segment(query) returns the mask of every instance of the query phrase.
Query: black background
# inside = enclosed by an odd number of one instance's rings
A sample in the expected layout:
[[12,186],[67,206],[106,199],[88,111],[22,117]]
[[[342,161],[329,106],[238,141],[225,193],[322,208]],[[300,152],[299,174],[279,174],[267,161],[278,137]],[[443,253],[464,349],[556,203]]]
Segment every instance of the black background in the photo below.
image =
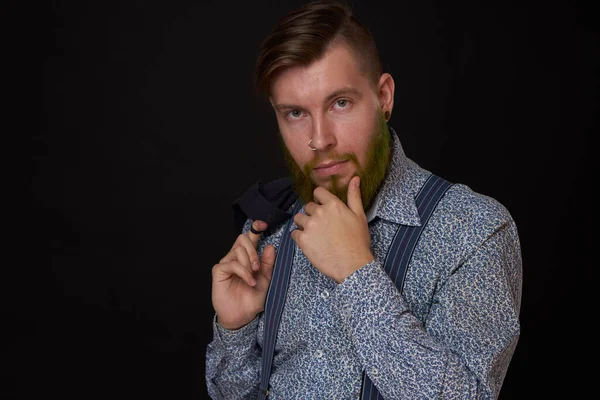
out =
[[[286,173],[278,146],[275,118],[266,101],[255,97],[252,72],[260,44],[278,18],[303,2],[241,2],[52,1],[30,10],[29,39],[33,39],[41,86],[39,106],[28,117],[40,119],[31,137],[32,209],[24,246],[31,260],[14,266],[18,286],[7,280],[4,284],[15,323],[10,324],[13,339],[7,342],[8,384],[2,387],[2,396],[29,399],[41,394],[68,399],[124,398],[205,399],[204,353],[211,336],[212,309],[210,299],[211,267],[224,255],[235,238],[230,203],[254,181],[274,179]],[[598,132],[598,36],[593,11],[579,2],[455,1],[384,2],[354,1],[357,16],[373,31],[385,68],[396,80],[395,108],[390,124],[399,132],[406,154],[426,169],[498,199],[510,210],[519,227],[524,263],[522,334],[500,397],[504,399],[540,398],[584,392],[588,381],[578,359],[588,353],[585,287],[598,263],[592,256],[592,234],[586,229],[593,215],[590,137]]]

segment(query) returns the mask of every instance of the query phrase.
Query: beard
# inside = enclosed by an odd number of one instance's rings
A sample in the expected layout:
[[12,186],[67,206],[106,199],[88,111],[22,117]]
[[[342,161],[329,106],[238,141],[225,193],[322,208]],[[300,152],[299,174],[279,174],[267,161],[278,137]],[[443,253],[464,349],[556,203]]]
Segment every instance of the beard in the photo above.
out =
[[[365,212],[369,209],[387,173],[388,166],[391,159],[391,136],[383,113],[380,109],[377,116],[376,129],[368,146],[366,157],[365,166],[361,166],[356,155],[352,153],[344,153],[340,154],[333,151],[329,152],[321,157],[315,151],[315,158],[301,168],[296,163],[285,145],[281,139],[285,162],[292,177],[294,189],[305,205],[313,200],[313,192],[317,187],[312,178],[312,171],[322,158],[339,161],[350,161],[356,166],[356,173],[360,178],[360,189],[362,201]],[[331,175],[328,184],[325,188],[341,200],[347,205],[347,194],[348,184],[341,184],[337,175]]]

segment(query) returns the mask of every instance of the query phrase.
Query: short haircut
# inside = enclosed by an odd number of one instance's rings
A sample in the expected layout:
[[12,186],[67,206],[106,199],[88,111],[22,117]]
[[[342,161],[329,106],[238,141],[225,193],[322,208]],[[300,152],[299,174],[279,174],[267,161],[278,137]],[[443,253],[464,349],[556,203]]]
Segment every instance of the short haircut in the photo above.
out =
[[274,27],[271,32],[264,40],[257,60],[255,80],[257,92],[269,96],[272,82],[278,74],[289,67],[298,66],[307,66],[322,57],[329,48],[336,44],[342,42],[349,46],[353,54],[360,64],[360,68],[367,78],[376,86],[383,72],[380,58],[371,32],[355,18],[351,9],[347,6],[337,1],[329,0],[317,0],[306,4],[283,17]]

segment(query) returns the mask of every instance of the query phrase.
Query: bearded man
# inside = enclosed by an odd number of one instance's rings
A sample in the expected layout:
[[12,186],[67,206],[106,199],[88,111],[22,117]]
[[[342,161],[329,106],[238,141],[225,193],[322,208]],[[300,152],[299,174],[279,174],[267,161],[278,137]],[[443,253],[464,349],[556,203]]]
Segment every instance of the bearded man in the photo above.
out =
[[[247,215],[243,230],[226,256],[212,269],[212,299],[215,312],[214,339],[207,348],[206,377],[209,395],[215,399],[264,398],[280,399],[439,398],[497,398],[520,333],[519,315],[522,280],[521,254],[516,226],[508,211],[494,199],[474,192],[463,184],[452,184],[428,172],[406,157],[396,134],[388,124],[394,105],[394,79],[383,71],[372,36],[341,3],[319,0],[294,11],[280,21],[265,40],[257,64],[257,86],[268,98],[276,115],[285,157],[291,172],[291,188],[280,181],[242,197],[238,205]],[[262,217],[256,203],[267,210]]]

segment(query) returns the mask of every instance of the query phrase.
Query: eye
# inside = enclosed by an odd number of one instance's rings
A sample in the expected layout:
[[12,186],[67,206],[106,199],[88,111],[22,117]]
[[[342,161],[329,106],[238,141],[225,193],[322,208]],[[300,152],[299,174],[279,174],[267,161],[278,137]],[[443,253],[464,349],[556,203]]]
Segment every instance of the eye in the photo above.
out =
[[292,110],[287,113],[286,112],[286,116],[292,119],[297,119],[301,117],[302,116],[302,112],[299,110],[295,109],[293,110]]
[[347,99],[339,99],[335,101],[333,108],[338,109],[345,109],[349,107],[350,105],[350,101]]

